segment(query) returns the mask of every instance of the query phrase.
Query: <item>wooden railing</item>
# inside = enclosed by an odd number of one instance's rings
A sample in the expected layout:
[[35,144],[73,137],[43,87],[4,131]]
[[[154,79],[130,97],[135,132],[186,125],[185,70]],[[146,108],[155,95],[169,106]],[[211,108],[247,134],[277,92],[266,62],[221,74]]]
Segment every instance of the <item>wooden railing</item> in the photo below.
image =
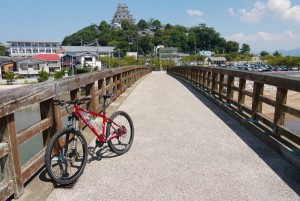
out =
[[[290,76],[282,74],[250,72],[238,70],[205,66],[201,66],[197,67],[193,66],[183,66],[181,67],[172,67],[167,70],[169,74],[172,74],[180,77],[197,87],[216,101],[230,107],[235,113],[241,114],[251,121],[261,125],[269,131],[271,135],[278,137],[290,144],[297,150],[299,150],[300,144],[300,133],[296,131],[292,130],[285,126],[286,114],[296,121],[300,122],[300,99],[299,99],[297,103],[291,104],[288,101],[288,92],[292,92],[300,98],[300,78],[300,73]],[[271,88],[274,92],[274,96],[267,95],[265,92],[267,88]],[[263,107],[269,107],[272,112],[271,115],[264,113]]]
[[[114,93],[112,100],[117,98],[121,94],[137,80],[143,76],[151,72],[151,69],[143,66],[134,66],[106,70],[74,76],[57,81],[41,83],[37,84],[10,90],[0,94],[0,153],[2,177],[2,181],[0,184],[0,200],[5,200],[13,194],[16,199],[22,195],[24,187],[24,183],[34,175],[44,164],[44,158],[45,148],[49,141],[51,136],[57,131],[62,128],[62,118],[68,115],[61,107],[53,102],[62,94],[68,93],[71,100],[82,97],[80,90],[85,87],[85,94],[82,96],[87,96],[91,97],[91,101],[87,105],[88,109],[96,111],[102,110],[102,104],[100,104],[98,96],[107,92]],[[15,112],[33,104],[40,104],[40,111],[41,121],[36,123],[28,128],[19,132],[16,131]],[[22,166],[20,162],[19,146],[36,136],[42,132],[43,138],[43,149]]]

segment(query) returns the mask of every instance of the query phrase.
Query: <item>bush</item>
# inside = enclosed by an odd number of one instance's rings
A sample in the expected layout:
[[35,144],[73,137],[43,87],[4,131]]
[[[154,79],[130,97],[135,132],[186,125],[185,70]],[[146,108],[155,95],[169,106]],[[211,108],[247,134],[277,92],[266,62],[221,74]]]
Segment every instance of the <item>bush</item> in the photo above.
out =
[[38,78],[38,82],[43,82],[47,81],[49,77],[49,73],[43,70],[45,69],[43,67],[42,70],[38,72],[39,76]]
[[13,72],[10,72],[3,74],[3,78],[7,80],[7,84],[13,84],[11,83],[15,81],[14,77],[14,73]]
[[55,79],[59,79],[63,78],[64,74],[64,71],[55,71],[54,76]]
[[18,75],[14,77],[17,79],[23,79],[27,78],[23,75]]
[[81,74],[86,73],[89,71],[85,68],[77,68],[76,70],[76,74]]

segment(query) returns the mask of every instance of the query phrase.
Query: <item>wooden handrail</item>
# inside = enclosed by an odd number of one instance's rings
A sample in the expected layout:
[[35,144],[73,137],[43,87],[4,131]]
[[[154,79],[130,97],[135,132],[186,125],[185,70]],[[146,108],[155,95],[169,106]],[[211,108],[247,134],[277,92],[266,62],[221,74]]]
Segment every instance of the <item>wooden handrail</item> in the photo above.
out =
[[[300,110],[290,105],[287,105],[287,95],[288,91],[300,92],[300,78],[295,76],[290,76],[283,74],[250,72],[238,70],[206,66],[181,66],[179,67],[171,67],[167,69],[167,72],[180,77],[203,90],[206,93],[213,94],[212,98],[227,104],[232,105],[232,109],[240,113],[247,115],[249,119],[254,120],[267,126],[269,130],[272,130],[272,134],[277,137],[282,137],[290,142],[294,145],[300,147],[300,133],[292,131],[284,126],[285,114],[286,113],[300,119]],[[272,99],[264,96],[264,86],[269,85],[276,87],[276,96]],[[269,106],[274,108],[274,113],[272,118],[266,117],[263,113],[263,104],[267,104]],[[252,106],[245,105],[245,99],[246,97],[251,99]],[[246,82],[252,86],[253,91],[246,90]],[[237,98],[233,98],[233,93],[237,93]],[[234,84],[237,80],[238,84]]]
[[[87,105],[88,108],[95,111],[100,111],[103,105],[99,103],[98,95],[108,92],[116,94],[112,99],[113,101],[136,81],[143,76],[151,72],[151,68],[143,66],[129,66],[88,73],[70,77],[55,81],[45,82],[27,86],[4,92],[0,94],[0,154],[3,180],[0,184],[0,200],[5,200],[13,194],[16,199],[23,194],[24,183],[30,179],[44,164],[44,153],[51,136],[57,131],[62,128],[62,118],[67,114],[61,110],[59,105],[53,103],[61,94],[68,93],[71,99],[75,99],[80,97],[80,92],[81,88],[85,88],[86,94],[82,96],[87,96],[91,97],[91,101]],[[15,112],[34,104],[40,104],[40,111],[41,121],[17,133],[16,131]],[[43,132],[43,143],[44,147],[33,157],[22,166],[20,162],[19,145],[24,143]]]

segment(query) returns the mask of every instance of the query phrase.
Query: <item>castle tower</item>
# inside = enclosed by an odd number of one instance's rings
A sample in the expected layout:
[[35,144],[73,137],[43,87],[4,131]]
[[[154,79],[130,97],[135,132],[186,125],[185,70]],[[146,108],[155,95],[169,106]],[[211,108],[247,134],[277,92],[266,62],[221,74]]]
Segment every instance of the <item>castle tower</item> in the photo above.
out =
[[119,3],[118,8],[116,12],[113,17],[112,24],[115,28],[117,26],[121,26],[122,19],[123,20],[127,20],[132,23],[135,23],[135,19],[133,19],[132,14],[131,16],[129,9],[128,11],[128,6],[125,4],[120,4]]

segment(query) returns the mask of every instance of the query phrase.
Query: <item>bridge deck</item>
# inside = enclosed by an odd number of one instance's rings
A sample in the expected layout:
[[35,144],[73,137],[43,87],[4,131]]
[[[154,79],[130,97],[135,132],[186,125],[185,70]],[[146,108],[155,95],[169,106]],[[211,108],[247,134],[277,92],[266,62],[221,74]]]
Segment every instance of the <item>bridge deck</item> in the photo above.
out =
[[299,200],[300,190],[300,171],[295,168],[283,159],[274,151],[260,141],[228,115],[193,89],[181,83],[174,78],[162,72],[153,72],[142,81],[121,106],[120,110],[127,111],[132,117],[135,127],[135,137],[133,145],[130,151],[124,155],[115,157],[107,147],[97,150],[97,158],[93,158],[76,184],[71,188],[57,188],[49,195],[48,200],[139,200],[290,200]]

